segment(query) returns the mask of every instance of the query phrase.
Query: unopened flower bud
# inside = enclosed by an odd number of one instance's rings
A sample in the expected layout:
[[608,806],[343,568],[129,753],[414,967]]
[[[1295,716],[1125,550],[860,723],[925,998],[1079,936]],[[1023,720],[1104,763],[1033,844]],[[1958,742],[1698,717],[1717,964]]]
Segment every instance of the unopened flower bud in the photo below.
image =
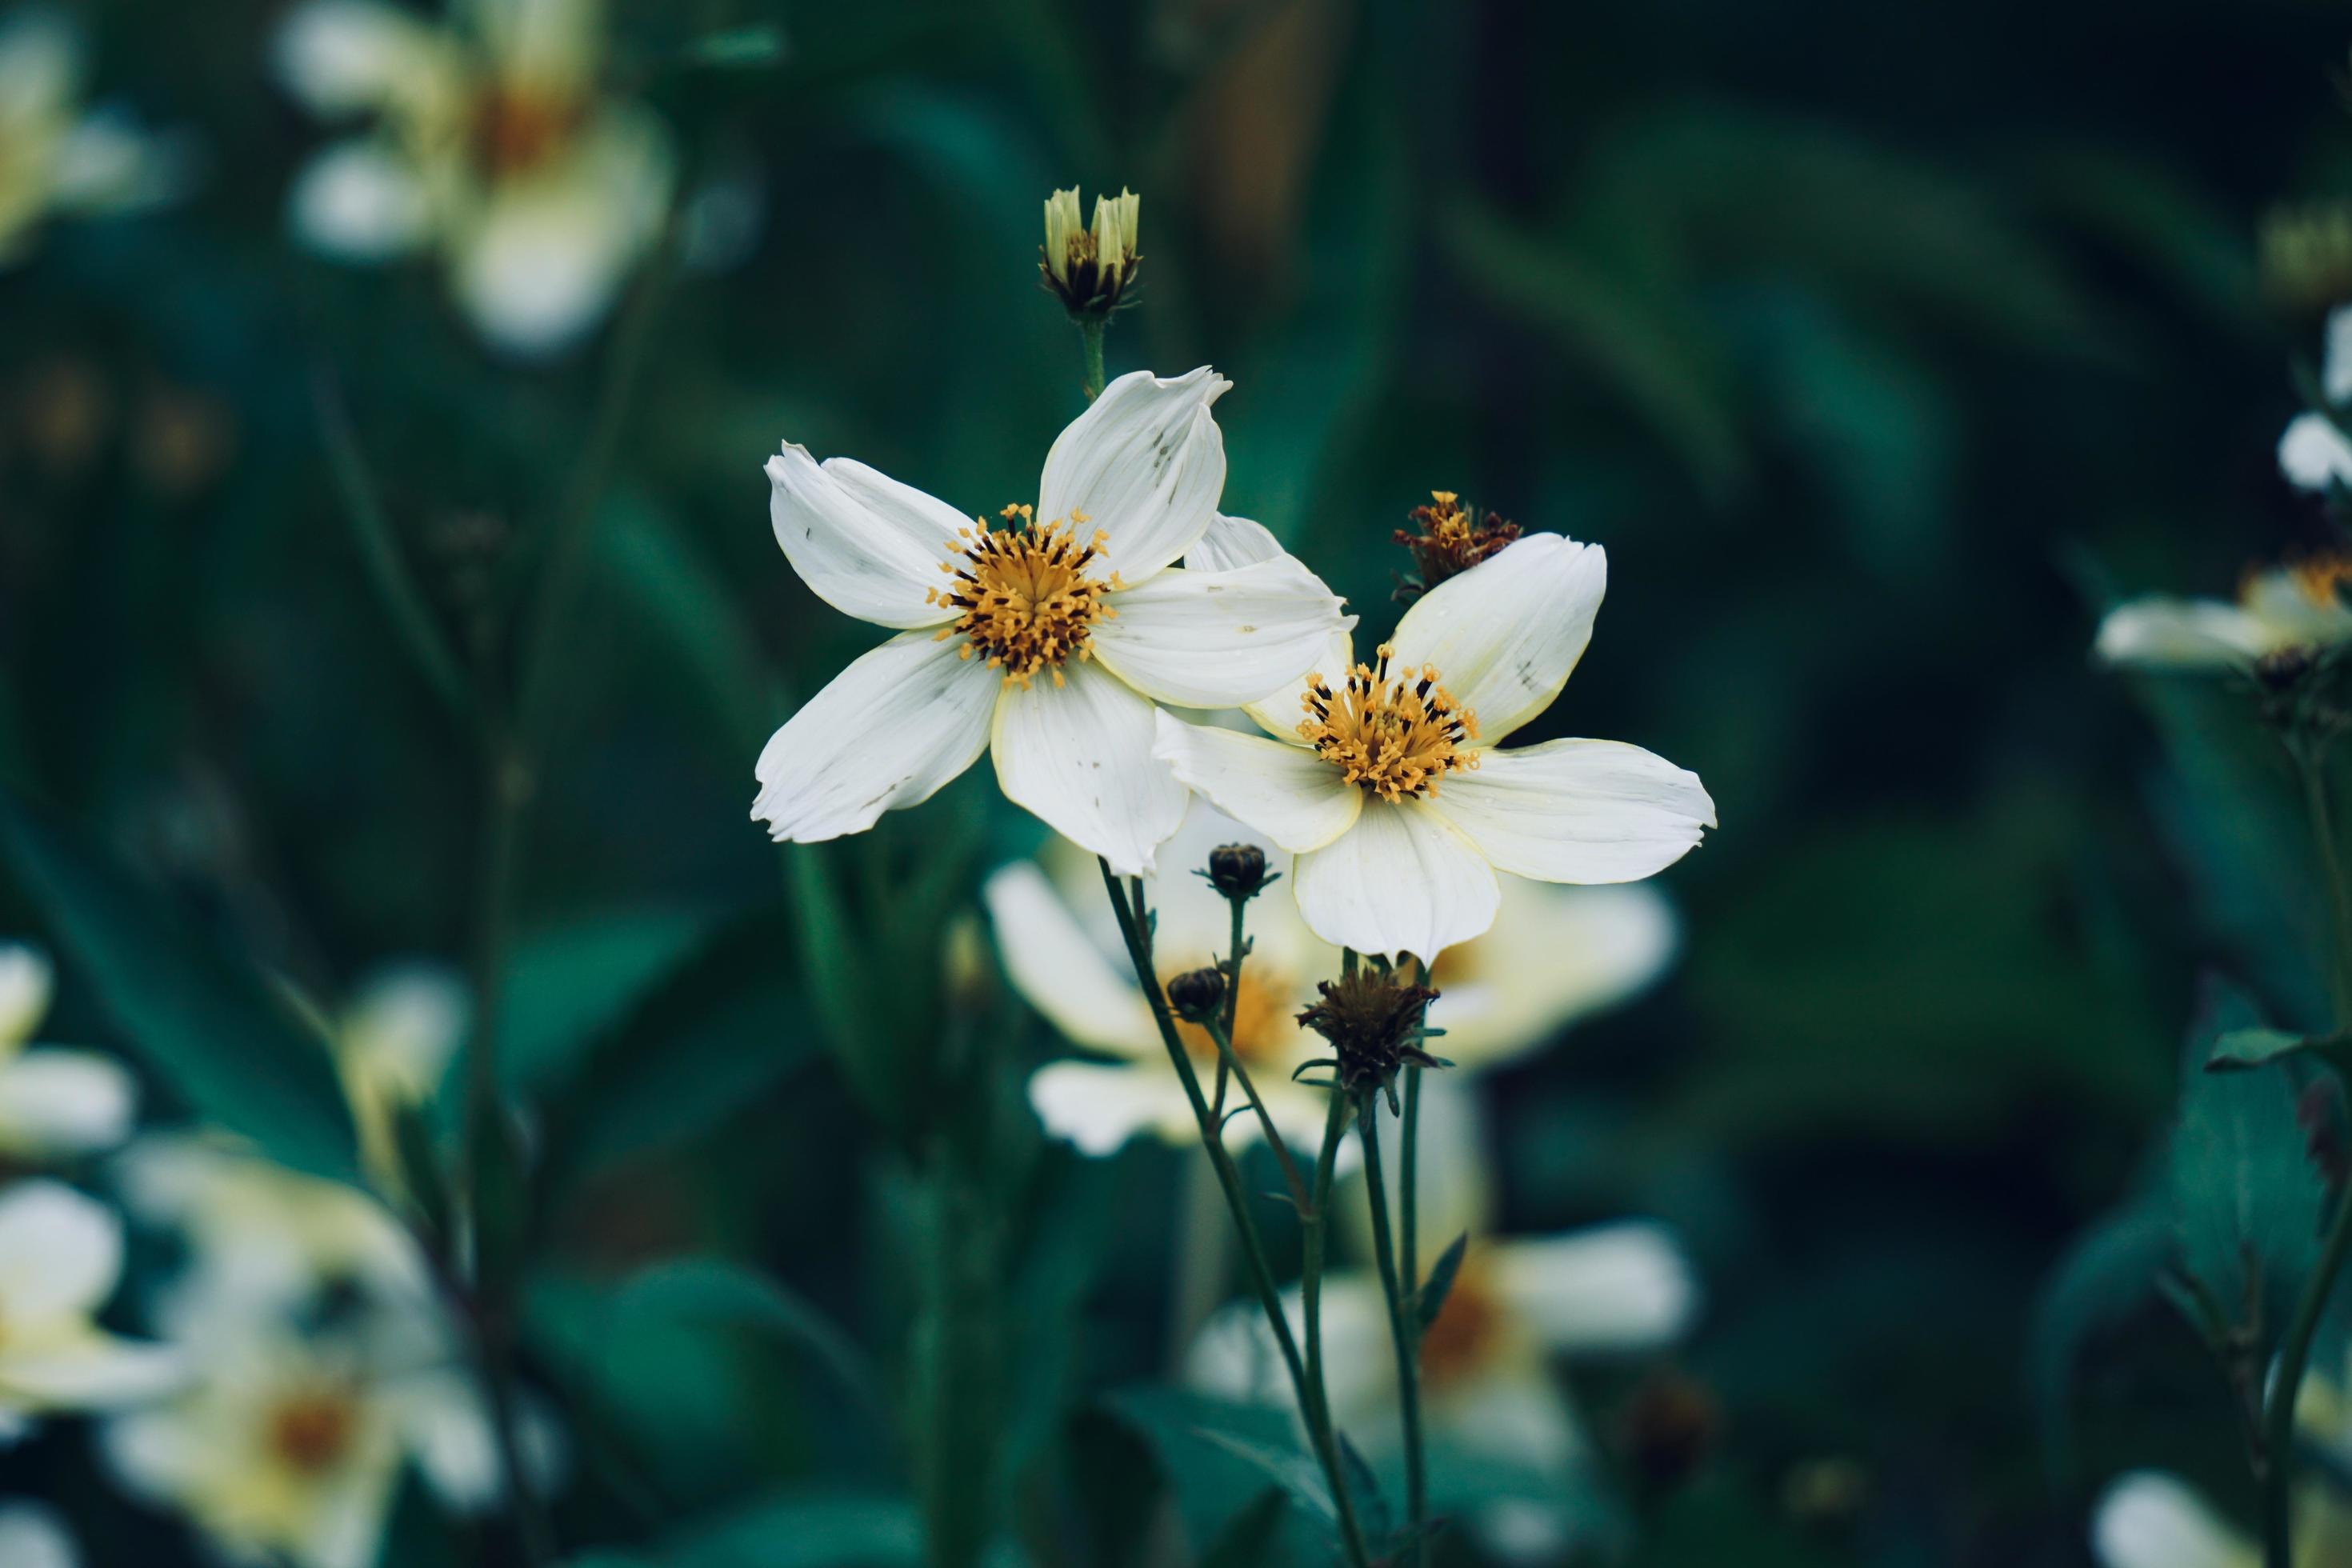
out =
[[1385,1092],[1394,1106],[1394,1076],[1406,1064],[1444,1068],[1452,1063],[1429,1054],[1420,1045],[1423,1015],[1439,993],[1426,985],[1405,983],[1400,974],[1367,966],[1339,979],[1318,984],[1318,1000],[1298,1014],[1297,1023],[1323,1037],[1332,1047],[1341,1087],[1359,1093]]
[[1140,197],[1125,190],[1117,197],[1097,196],[1091,228],[1082,224],[1079,191],[1075,187],[1053,193],[1045,205],[1045,238],[1039,261],[1043,285],[1075,316],[1104,318],[1125,303],[1141,260],[1137,248]]
[[1223,897],[1232,900],[1244,900],[1255,896],[1267,883],[1267,861],[1264,850],[1254,844],[1237,843],[1215,847],[1208,857],[1206,875],[1212,886]]
[[1187,1022],[1201,1024],[1217,1016],[1223,1004],[1226,984],[1223,974],[1214,967],[1203,967],[1177,974],[1167,983],[1166,993],[1171,1008]]
[[1432,491],[1432,504],[1414,508],[1408,515],[1413,528],[1395,531],[1394,540],[1412,556],[1415,573],[1402,579],[1393,597],[1405,604],[1496,554],[1520,537],[1521,526],[1486,511],[1462,504],[1455,491]]

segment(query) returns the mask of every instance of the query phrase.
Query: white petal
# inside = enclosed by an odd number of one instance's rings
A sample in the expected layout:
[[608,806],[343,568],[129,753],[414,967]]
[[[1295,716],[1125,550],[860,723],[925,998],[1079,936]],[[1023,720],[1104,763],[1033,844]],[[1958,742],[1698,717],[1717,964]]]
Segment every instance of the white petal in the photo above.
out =
[[1120,376],[1055,440],[1046,458],[1040,489],[1039,520],[1055,522],[1080,513],[1088,520],[1080,535],[1097,529],[1108,535],[1104,554],[1129,585],[1138,584],[1192,548],[1210,524],[1226,475],[1223,441],[1209,407],[1231,384],[1206,366],[1181,376],[1162,379],[1140,371]]
[[2262,625],[2237,605],[2218,601],[2150,597],[2126,603],[2108,611],[2100,623],[2095,645],[2096,656],[2107,664],[2172,669],[2214,669],[2242,666],[2267,651],[2270,642]]
[[2220,1517],[2204,1500],[2179,1479],[2152,1470],[2126,1474],[2111,1485],[2097,1506],[2092,1530],[2095,1550],[2105,1568],[2255,1568],[2261,1559],[2255,1545]]
[[[1366,1270],[1337,1270],[1325,1275],[1319,1303],[1327,1387],[1335,1415],[1343,1426],[1364,1426],[1395,1409],[1395,1386],[1385,1300],[1377,1280]],[[1209,1319],[1185,1357],[1185,1381],[1192,1387],[1227,1399],[1288,1405],[1293,1398],[1288,1375],[1261,1307],[1254,1301],[1234,1301]],[[1283,1293],[1282,1305],[1292,1332],[1303,1348],[1304,1313],[1301,1295],[1296,1287]],[[1360,1441],[1365,1433],[1351,1431],[1350,1437]]]
[[1346,782],[1343,773],[1304,748],[1211,726],[1189,724],[1165,712],[1159,715],[1155,754],[1171,766],[1176,779],[1209,798],[1220,810],[1246,824],[1294,854],[1317,849],[1334,841],[1354,824],[1363,805],[1363,792]]
[[191,148],[184,139],[147,135],[126,111],[109,107],[93,111],[78,121],[56,151],[53,198],[60,207],[89,213],[124,212],[153,207],[184,195],[192,177]]
[[929,633],[907,633],[858,658],[807,702],[767,743],[754,769],[761,788],[751,812],[777,841],[818,842],[870,828],[884,811],[916,805],[962,773],[984,749],[1002,675],[977,658],[961,658],[959,639],[938,640]]
[[57,1516],[44,1505],[28,1501],[13,1501],[0,1507],[0,1563],[14,1568],[77,1568],[79,1559],[72,1538]]
[[1071,1142],[1082,1152],[1094,1156],[1112,1155],[1136,1136],[1150,1134],[1179,1145],[1198,1140],[1198,1127],[1186,1093],[1171,1069],[1162,1062],[1160,1066],[1056,1061],[1039,1068],[1029,1082],[1030,1101],[1049,1133]]
[[81,1194],[51,1180],[26,1182],[0,1193],[0,1321],[27,1321],[93,1312],[113,1290],[121,1264],[122,1240],[120,1222],[110,1210]]
[[1025,686],[1007,685],[999,698],[990,743],[1003,794],[1082,847],[1105,858],[1118,875],[1139,875],[1151,870],[1155,848],[1181,824],[1189,795],[1163,762],[1152,756],[1155,710],[1148,700],[1092,661],[1073,661],[1059,668],[1066,683],[1057,687],[1045,670]]
[[2352,444],[2326,416],[2314,412],[2296,416],[2285,429],[2278,445],[2277,458],[2283,476],[2298,489],[2322,492],[2336,482],[2352,483]]
[[273,54],[279,80],[292,95],[320,114],[344,114],[392,102],[409,104],[453,91],[456,62],[446,38],[407,8],[373,0],[318,0],[292,13],[277,36]]
[[44,953],[35,947],[16,942],[0,942],[0,1053],[29,1040],[48,1011],[54,981],[52,966]]
[[810,589],[837,609],[877,624],[904,629],[941,625],[954,616],[952,608],[925,601],[925,595],[950,583],[943,570],[958,531],[975,526],[948,505],[851,459],[835,458],[819,465],[805,448],[790,443],[765,468],[772,485],[771,521],[780,546]]
[[1543,1471],[1556,1470],[1586,1448],[1573,1409],[1546,1369],[1538,1365],[1513,1365],[1442,1394],[1433,1404],[1430,1421],[1454,1441],[1477,1451],[1505,1457],[1517,1466]]
[[2352,401],[2352,307],[2338,305],[2331,312],[2326,324],[2321,385],[2323,395],[2335,404]]
[[131,1342],[91,1331],[58,1345],[0,1346],[0,1385],[9,1398],[55,1409],[104,1409],[147,1402],[172,1391],[184,1382],[189,1371],[182,1356],[168,1347]]
[[1698,1289],[1692,1268],[1672,1231],[1654,1223],[1628,1222],[1538,1240],[1495,1242],[1487,1260],[1494,1291],[1551,1349],[1565,1352],[1617,1352],[1651,1349],[1670,1342],[1686,1331],[1698,1306]]
[[1398,665],[1436,667],[1443,688],[1476,716],[1479,742],[1492,745],[1544,710],[1559,693],[1588,645],[1606,584],[1606,554],[1600,546],[1575,542],[1555,533],[1522,537],[1497,554],[1433,589],[1407,610],[1391,642]]
[[1207,529],[1182,559],[1185,567],[1198,571],[1222,571],[1286,557],[1287,553],[1271,531],[1255,521],[1218,513],[1213,513]]
[[1260,700],[1298,680],[1314,666],[1333,636],[1354,623],[1342,613],[1341,601],[1301,563],[1287,556],[1225,572],[1164,570],[1139,586],[1106,596],[1116,615],[1096,625],[1092,637],[1096,657],[1139,690],[1160,701],[1193,708],[1228,707]]
[[[1423,1239],[1423,1266],[1458,1236],[1470,1234],[1483,1258],[1490,1248],[1480,1239],[1492,1230],[1496,1217],[1496,1161],[1489,1151],[1496,1147],[1476,1085],[1453,1070],[1423,1073],[1417,1126],[1416,1199],[1419,1232]],[[1368,1205],[1352,1201],[1344,1211],[1355,1239],[1367,1255],[1372,1250]],[[1402,1214],[1402,1162],[1390,1157],[1382,1166],[1392,1214]],[[1432,1050],[1454,1060],[1456,1047],[1450,1035],[1432,1042]]]
[[494,1431],[478,1392],[455,1374],[428,1373],[404,1378],[387,1392],[386,1402],[405,1447],[442,1501],[463,1512],[478,1512],[495,1504],[503,1494],[503,1479]]
[[1356,823],[1332,842],[1298,858],[1295,884],[1297,905],[1308,926],[1328,942],[1366,953],[1414,955],[1432,963],[1446,946],[1479,936],[1491,926],[1500,894],[1494,871],[1473,844],[1423,801],[1391,802],[1365,799]]
[[1678,923],[1669,900],[1648,885],[1563,888],[1507,874],[1501,878],[1502,910],[1488,934],[1449,949],[1435,969],[1440,997],[1430,1008],[1430,1024],[1445,1031],[1441,1052],[1463,1069],[1493,1066],[1549,1040],[1566,1024],[1628,999],[1652,984],[1671,962],[1678,942]]
[[1446,774],[1431,803],[1499,869],[1546,881],[1591,883],[1638,880],[1680,859],[1715,823],[1715,808],[1696,775],[1635,746],[1615,742],[1568,738],[1510,751],[1482,750],[1475,769]]
[[94,1053],[58,1049],[29,1051],[0,1066],[0,1151],[35,1159],[103,1150],[121,1142],[131,1131],[135,1103],[134,1081],[119,1062]]
[[[1278,740],[1298,744],[1297,727],[1303,713],[1302,700],[1308,679],[1319,673],[1336,683],[1354,663],[1349,627],[1355,623],[1351,616],[1331,633],[1311,666],[1267,698],[1241,704],[1252,719]],[[1219,513],[1183,562],[1189,569],[1199,571],[1227,570],[1265,561],[1291,559],[1271,531],[1258,522]]]
[[1114,967],[1076,922],[1048,880],[1032,863],[1019,862],[1003,868],[990,877],[982,891],[1006,971],[1014,986],[1067,1038],[1076,1044],[1123,1056],[1158,1056],[1163,1049],[1145,997],[1129,974]]
[[421,1103],[434,1094],[468,1027],[472,995],[462,976],[446,965],[432,962],[406,961],[379,966],[363,980],[337,1032],[341,1053],[382,1090],[402,1103]]
[[305,166],[289,193],[289,221],[299,239],[328,256],[362,262],[381,260],[404,253],[420,244],[432,230],[432,203],[413,167],[386,142],[357,138],[322,151]]

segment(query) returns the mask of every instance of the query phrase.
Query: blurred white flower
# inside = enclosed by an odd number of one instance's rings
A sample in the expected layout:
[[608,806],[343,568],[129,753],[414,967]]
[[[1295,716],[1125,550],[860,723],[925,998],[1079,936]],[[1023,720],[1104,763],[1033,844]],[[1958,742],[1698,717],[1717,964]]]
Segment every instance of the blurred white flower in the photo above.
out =
[[65,19],[45,9],[22,10],[0,26],[0,265],[17,259],[28,250],[44,220],[53,214],[121,212],[153,205],[177,195],[184,182],[184,156],[168,142],[144,135],[119,112],[84,110],[85,61],[80,37]]
[[2321,555],[2293,565],[2250,572],[2242,582],[2236,602],[2149,595],[2110,609],[2100,624],[2095,646],[2098,658],[2114,665],[2171,670],[2248,669],[2268,656],[2295,651],[2323,652],[2352,639],[2352,612],[2342,594],[2352,575],[2352,558]]
[[1230,384],[1205,367],[1171,379],[1138,372],[1119,377],[1055,440],[1045,461],[1038,505],[1006,507],[996,530],[847,458],[819,462],[791,443],[767,464],[775,538],[809,589],[844,612],[902,633],[853,662],[774,735],[756,763],[761,790],[751,810],[778,841],[815,842],[868,829],[884,811],[919,804],[991,750],[1003,794],[1125,875],[1150,870],[1155,847],[1180,826],[1188,794],[1152,752],[1155,701],[1214,708],[1263,698],[1302,673],[1349,619],[1323,584],[1287,555],[1224,572],[1173,566],[1209,530],[1226,471],[1222,440],[1210,408]]
[[[2312,410],[2295,417],[2285,429],[2279,443],[2278,460],[2283,475],[2294,485],[2305,490],[2325,491],[2336,483],[2352,483],[2352,444],[2329,415]],[[2332,311],[2327,323],[2321,376],[2321,395],[2332,406],[2352,405],[2352,306],[2339,306]]]
[[430,1103],[437,1092],[470,1020],[470,993],[460,976],[446,966],[417,960],[383,965],[363,980],[332,1034],[336,1064],[358,1133],[363,1167],[381,1192],[399,1194],[404,1184],[396,1125],[402,1114]]
[[459,303],[483,336],[505,352],[537,356],[564,349],[593,328],[659,236],[677,174],[670,131],[650,109],[604,93],[604,16],[599,0],[456,0],[448,24],[437,26],[387,0],[312,0],[287,20],[277,43],[278,73],[290,92],[323,118],[373,117],[368,130],[321,151],[298,178],[289,200],[294,230],[312,248],[352,262],[374,262],[430,248],[442,259]]
[[0,1438],[22,1434],[43,1413],[111,1408],[154,1397],[175,1384],[183,1372],[178,1357],[163,1347],[126,1341],[97,1328],[92,1317],[114,1291],[122,1265],[122,1236],[117,1216],[98,1203],[56,1182],[36,1179],[0,1191]]
[[364,1568],[374,1563],[402,1470],[413,1461],[444,1502],[475,1510],[494,1502],[501,1489],[495,1445],[480,1401],[458,1368],[436,1356],[431,1336],[383,1335],[373,1322],[352,1333],[300,1335],[269,1315],[245,1315],[190,1325],[197,1381],[173,1400],[110,1419],[103,1430],[103,1452],[124,1487],[147,1500],[182,1511],[234,1559],[323,1568]]
[[[996,871],[983,889],[1007,972],[1014,984],[1071,1042],[1112,1059],[1055,1061],[1032,1077],[1030,1099],[1048,1130],[1091,1153],[1108,1153],[1147,1131],[1180,1143],[1198,1137],[1189,1100],[1171,1065],[1130,967],[1092,862],[1057,843],[1035,863],[1018,862]],[[1666,900],[1651,888],[1561,889],[1504,877],[1504,913],[1490,934],[1448,950],[1437,967],[1431,1026],[1447,1032],[1432,1047],[1468,1074],[1544,1043],[1566,1022],[1632,996],[1661,973],[1675,947],[1675,921]],[[1247,906],[1251,952],[1244,964],[1234,1042],[1284,1137],[1313,1145],[1324,1122],[1327,1091],[1293,1083],[1292,1071],[1329,1049],[1296,1022],[1320,981],[1339,973],[1340,951],[1309,931],[1279,884]],[[1269,871],[1288,877],[1291,858],[1267,839],[1196,800],[1148,883],[1162,980],[1223,957],[1230,942],[1228,904],[1197,872],[1217,845],[1248,842],[1265,851]],[[1180,1026],[1205,1080],[1214,1073],[1215,1050],[1203,1030]],[[1259,1136],[1254,1117],[1231,1121],[1228,1137],[1240,1142]]]
[[131,1130],[135,1100],[133,1079],[119,1063],[97,1053],[55,1048],[25,1049],[47,1013],[54,978],[47,958],[31,946],[0,942],[0,1155],[33,1162],[101,1150],[121,1142]]
[[36,1501],[12,1500],[0,1502],[0,1568],[76,1568],[81,1560],[72,1537],[52,1510]]
[[1182,781],[1298,857],[1291,889],[1308,927],[1324,939],[1370,953],[1411,953],[1426,960],[1491,928],[1500,905],[1499,871],[1550,882],[1604,883],[1640,880],[1681,858],[1716,822],[1714,805],[1696,775],[1628,743],[1570,738],[1506,751],[1496,742],[1543,711],[1559,693],[1587,645],[1606,584],[1601,548],[1541,533],[1523,538],[1415,601],[1371,666],[1356,664],[1344,639],[1328,646],[1320,665],[1284,694],[1249,708],[1273,740],[1160,716],[1155,750]]

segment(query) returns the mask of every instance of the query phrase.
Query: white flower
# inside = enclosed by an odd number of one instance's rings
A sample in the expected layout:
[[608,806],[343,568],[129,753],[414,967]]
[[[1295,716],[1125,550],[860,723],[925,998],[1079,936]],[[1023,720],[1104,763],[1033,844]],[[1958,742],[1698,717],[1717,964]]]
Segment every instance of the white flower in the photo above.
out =
[[[2323,492],[2337,483],[2352,483],[2352,444],[2327,413],[2306,412],[2291,421],[2279,442],[2278,460],[2283,475],[2298,489]],[[2332,406],[2352,404],[2352,306],[2338,306],[2329,316],[2321,376],[2321,394]]]
[[0,26],[0,264],[17,258],[28,248],[43,220],[54,213],[124,211],[154,205],[175,195],[182,184],[182,161],[167,145],[144,137],[121,114],[82,110],[84,64],[81,42],[68,23],[45,10],[23,11]]
[[93,1052],[52,1048],[25,1049],[47,1012],[53,983],[51,966],[39,952],[24,944],[0,942],[0,1155],[33,1162],[105,1149],[121,1141],[130,1131],[135,1101],[133,1079],[119,1063]]
[[[1091,1153],[1109,1153],[1142,1132],[1190,1143],[1198,1129],[1128,961],[1093,863],[1055,846],[1036,864],[1021,861],[996,871],[983,890],[1008,973],[1016,987],[1072,1042],[1110,1059],[1049,1063],[1031,1079],[1031,1100],[1048,1130]],[[1547,1039],[1564,1023],[1632,995],[1661,972],[1675,943],[1675,919],[1664,898],[1649,888],[1559,889],[1504,878],[1505,912],[1493,933],[1448,950],[1437,967],[1431,1026],[1447,1031],[1435,1047],[1465,1074],[1508,1058]],[[1339,950],[1313,935],[1279,886],[1248,904],[1249,955],[1244,964],[1233,1041],[1285,1137],[1313,1146],[1324,1121],[1327,1092],[1291,1082],[1292,1071],[1329,1050],[1296,1023],[1319,981],[1339,973]],[[1229,906],[1196,872],[1214,846],[1245,841],[1266,851],[1269,871],[1288,877],[1291,858],[1260,836],[1196,800],[1181,831],[1160,849],[1161,870],[1148,882],[1161,980],[1223,956],[1230,942]],[[1203,1030],[1180,1025],[1205,1084],[1213,1080],[1215,1053]],[[1254,1117],[1229,1123],[1230,1141],[1258,1136]]]
[[2092,1531],[2095,1552],[2105,1568],[2257,1568],[2263,1557],[2257,1545],[2219,1517],[2195,1491],[2177,1479],[2156,1471],[2128,1473],[2113,1483],[2097,1504]]
[[1210,407],[1229,384],[1205,367],[1171,379],[1139,372],[1119,377],[1055,440],[1045,459],[1037,506],[1004,509],[1024,526],[991,531],[940,501],[846,458],[818,461],[793,444],[768,462],[774,535],[807,586],[838,609],[902,634],[853,662],[773,736],[756,764],[761,791],[751,810],[779,841],[818,842],[869,828],[883,811],[918,805],[991,750],[1003,793],[1125,875],[1150,869],[1154,847],[1179,827],[1188,794],[1152,752],[1154,701],[1213,708],[1261,699],[1305,671],[1347,617],[1324,584],[1287,555],[1223,571],[1173,566],[1208,531],[1226,472],[1222,441]]
[[121,1271],[123,1244],[120,1224],[110,1211],[83,1194],[55,1182],[37,1179],[0,1191],[0,1437],[20,1434],[40,1413],[109,1408],[153,1397],[170,1388],[182,1375],[178,1359],[163,1348],[122,1340],[94,1326],[93,1316],[113,1292]]
[[381,1191],[398,1194],[404,1183],[395,1124],[402,1114],[433,1100],[469,1022],[470,995],[462,979],[445,965],[413,961],[383,965],[362,982],[333,1036],[336,1064],[359,1135],[363,1166]]
[[192,1341],[201,1378],[177,1399],[110,1420],[102,1433],[105,1456],[126,1489],[184,1512],[233,1558],[319,1568],[365,1568],[374,1562],[404,1466],[414,1462],[443,1501],[468,1510],[488,1506],[501,1491],[496,1449],[481,1402],[459,1370],[422,1344],[367,1334],[302,1336],[266,1315],[205,1325]]
[[495,347],[523,355],[547,354],[569,345],[594,326],[659,235],[677,172],[668,128],[647,108],[603,96],[604,18],[599,0],[459,0],[454,25],[439,27],[385,0],[313,0],[289,17],[277,42],[278,71],[289,90],[322,117],[373,116],[370,129],[321,151],[299,177],[289,199],[294,230],[316,250],[353,262],[375,262],[431,247],[440,255],[464,310]]
[[2352,577],[2352,559],[2321,555],[2293,565],[2251,573],[2242,580],[2236,602],[2152,596],[2120,605],[2104,616],[2095,640],[2097,658],[2112,665],[2180,671],[2248,669],[2264,657],[2294,650],[2322,652],[2352,639],[2352,609],[2344,601],[2343,587]]
[[77,1568],[81,1559],[71,1536],[57,1515],[43,1504],[27,1500],[0,1501],[0,1564],[9,1568]]
[[1715,823],[1714,806],[1696,776],[1631,744],[1571,738],[1505,752],[1496,743],[1548,708],[1583,654],[1606,584],[1601,548],[1544,533],[1524,538],[1416,601],[1370,666],[1357,664],[1342,640],[1293,693],[1250,706],[1273,740],[1160,718],[1156,753],[1172,763],[1177,777],[1298,857],[1292,890],[1307,925],[1326,940],[1370,953],[1412,953],[1424,960],[1490,929],[1500,903],[1497,870],[1549,882],[1623,882],[1645,878],[1683,857]]

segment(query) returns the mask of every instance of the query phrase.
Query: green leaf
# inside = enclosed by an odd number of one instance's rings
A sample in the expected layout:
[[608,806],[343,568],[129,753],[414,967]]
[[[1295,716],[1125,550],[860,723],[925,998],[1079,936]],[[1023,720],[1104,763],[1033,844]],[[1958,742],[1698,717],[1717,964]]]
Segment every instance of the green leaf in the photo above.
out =
[[517,943],[507,966],[502,995],[500,1065],[511,1089],[526,1092],[542,1089],[566,1075],[599,1039],[624,1024],[650,992],[709,938],[714,921],[702,910],[639,909],[583,920],[541,931]]
[[298,1170],[338,1180],[358,1180],[353,1126],[324,1040],[306,1027],[253,969],[229,959],[177,918],[118,861],[4,787],[0,787],[0,836],[10,861],[142,1058],[205,1119],[250,1138],[273,1158]]
[[2070,1473],[2073,1443],[2072,1394],[2076,1366],[2090,1337],[2150,1301],[2175,1249],[2169,1214],[2158,1204],[2143,1201],[2115,1211],[2076,1238],[2044,1285],[2035,1311],[2029,1349],[2029,1379],[2038,1409],[2047,1458],[2053,1474],[2063,1479]]
[[919,1563],[922,1558],[921,1525],[910,1502],[894,1496],[834,1496],[781,1497],[712,1520],[692,1521],[677,1530],[650,1559],[661,1568],[862,1568]]
[[2308,1037],[2266,1027],[2256,1026],[2229,1030],[2217,1038],[2204,1064],[2208,1072],[2241,1071],[2267,1065],[2298,1054],[2307,1054],[2340,1061],[2352,1048],[2352,1034],[2341,1032],[2317,1037]]
[[[1240,1509],[1249,1506],[1272,1485],[1293,1509],[1287,1511],[1311,1523],[1315,1540],[1328,1544],[1334,1537],[1336,1514],[1315,1461],[1298,1447],[1296,1420],[1285,1411],[1262,1406],[1233,1405],[1182,1391],[1156,1387],[1129,1387],[1107,1395],[1101,1407],[1148,1442],[1190,1540],[1202,1548],[1225,1535]],[[1303,1542],[1286,1542],[1278,1555],[1286,1562],[1301,1560],[1312,1554],[1297,1549]]]
[[1200,1568],[1264,1568],[1273,1558],[1275,1541],[1285,1517],[1286,1494],[1279,1486],[1269,1486],[1229,1521],[1200,1555]]
[[1429,1274],[1417,1291],[1419,1325],[1424,1331],[1438,1320],[1466,1251],[1468,1235],[1466,1231],[1455,1238],[1436,1259]]

